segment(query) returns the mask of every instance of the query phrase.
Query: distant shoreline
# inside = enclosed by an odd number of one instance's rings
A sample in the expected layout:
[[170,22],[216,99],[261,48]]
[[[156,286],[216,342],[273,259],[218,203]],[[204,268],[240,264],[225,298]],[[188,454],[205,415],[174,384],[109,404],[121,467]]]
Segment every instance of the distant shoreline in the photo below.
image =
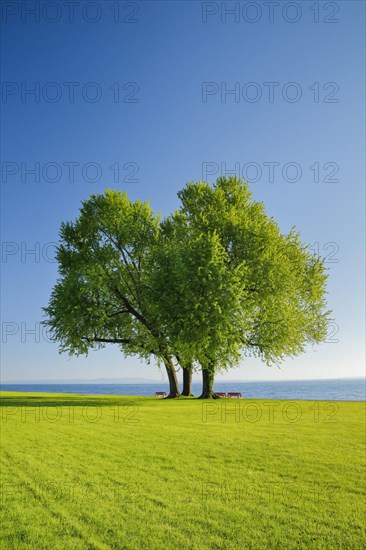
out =
[[[126,381],[129,379],[122,379],[119,381],[116,379],[111,379],[109,382],[108,379],[93,379],[91,380],[78,379],[74,380],[51,380],[31,381],[27,380],[23,381],[1,381],[0,385],[64,385],[129,385],[145,385],[168,384],[168,381],[162,380],[136,381]],[[362,380],[366,382],[366,377],[345,377],[323,378],[293,379],[288,379],[276,380],[272,379],[246,380],[241,379],[229,380],[217,380],[217,383],[222,384],[230,384],[243,383],[247,384],[254,383],[278,383],[289,382],[293,383],[300,382],[342,381],[351,380]],[[193,383],[197,384],[201,383],[201,379],[193,379]]]

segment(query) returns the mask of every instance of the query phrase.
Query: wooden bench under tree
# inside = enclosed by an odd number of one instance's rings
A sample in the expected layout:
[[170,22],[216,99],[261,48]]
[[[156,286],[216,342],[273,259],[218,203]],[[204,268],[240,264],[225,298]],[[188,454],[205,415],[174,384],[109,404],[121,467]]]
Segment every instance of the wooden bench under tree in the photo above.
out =
[[155,397],[163,398],[167,396],[166,392],[161,391],[157,391],[156,393],[155,391]]
[[226,398],[227,396],[226,392],[215,392],[218,397],[222,397]]

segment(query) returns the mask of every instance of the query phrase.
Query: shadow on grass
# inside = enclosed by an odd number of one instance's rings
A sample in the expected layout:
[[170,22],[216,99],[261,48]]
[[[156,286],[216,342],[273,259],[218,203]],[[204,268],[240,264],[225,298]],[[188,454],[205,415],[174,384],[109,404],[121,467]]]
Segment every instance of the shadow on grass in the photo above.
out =
[[177,399],[158,399],[154,396],[101,396],[69,395],[59,395],[55,396],[45,395],[28,396],[24,395],[0,395],[0,407],[35,406],[33,405],[46,406],[78,406],[82,407],[89,406],[99,406],[110,407],[116,405],[127,406],[133,403],[143,404],[144,402],[153,403],[166,403],[197,402],[199,398],[193,397],[181,397]]
[[112,406],[116,404],[127,404],[134,401],[134,397],[124,396],[120,399],[114,396],[110,398],[89,396],[76,396],[74,397],[70,395],[66,396],[53,397],[49,396],[0,396],[0,408],[6,406],[23,406],[30,405],[61,406]]

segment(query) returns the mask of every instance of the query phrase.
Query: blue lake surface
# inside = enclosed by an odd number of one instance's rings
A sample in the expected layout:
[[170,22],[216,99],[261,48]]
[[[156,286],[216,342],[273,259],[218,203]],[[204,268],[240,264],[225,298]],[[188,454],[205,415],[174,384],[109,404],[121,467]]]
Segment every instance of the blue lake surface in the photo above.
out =
[[[366,395],[365,379],[332,379],[328,380],[285,381],[233,382],[216,382],[215,387],[216,391],[237,391],[242,393],[244,397],[250,398],[308,400],[327,400],[365,401]],[[89,395],[118,395],[141,396],[153,396],[156,391],[168,391],[168,383],[144,384],[109,384],[91,383],[89,384],[1,384],[0,389],[4,391],[35,392],[66,393]],[[201,383],[193,383],[193,393],[198,396],[201,391]]]

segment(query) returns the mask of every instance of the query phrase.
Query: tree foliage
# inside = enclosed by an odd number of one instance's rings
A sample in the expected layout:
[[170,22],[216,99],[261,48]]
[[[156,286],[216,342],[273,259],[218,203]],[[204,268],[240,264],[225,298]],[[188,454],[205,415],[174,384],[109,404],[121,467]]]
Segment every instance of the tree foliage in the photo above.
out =
[[325,339],[329,317],[325,301],[326,276],[324,262],[309,251],[294,228],[287,234],[282,234],[277,223],[267,215],[263,204],[254,200],[246,183],[234,177],[219,178],[213,187],[205,182],[189,183],[178,194],[181,204],[180,209],[163,221],[156,217],[147,203],[130,201],[125,193],[109,191],[102,195],[93,195],[83,203],[77,221],[62,224],[57,255],[60,277],[52,293],[49,305],[45,310],[54,339],[60,342],[60,350],[73,354],[88,353],[89,348],[102,347],[109,343],[118,344],[125,355],[136,354],[145,360],[153,355],[164,362],[168,373],[172,396],[178,395],[172,356],[177,356],[182,366],[200,366],[210,375],[208,395],[212,392],[213,373],[237,365],[243,354],[253,354],[269,364],[278,364],[286,357],[302,353],[308,344],[319,343]]
[[178,194],[182,204],[180,209],[162,224],[163,243],[158,254],[154,256],[153,285],[161,322],[165,322],[167,332],[185,351],[186,355],[207,369],[225,369],[237,363],[243,351],[258,356],[268,364],[278,364],[287,356],[294,356],[305,350],[306,344],[322,342],[326,335],[329,312],[325,310],[325,293],[326,275],[323,261],[309,252],[308,246],[304,245],[295,229],[286,235],[281,233],[277,223],[266,214],[263,204],[253,200],[247,184],[234,177],[218,179],[213,188],[206,182],[190,183]]
[[83,203],[77,221],[61,224],[60,243],[57,253],[60,277],[52,293],[49,305],[45,310],[48,317],[46,322],[55,340],[60,341],[60,350],[75,354],[87,354],[90,349],[112,343],[117,344],[126,356],[134,354],[148,360],[152,355],[163,360],[168,369],[173,367],[166,338],[151,312],[146,270],[149,254],[159,239],[159,218],[155,217],[149,205],[140,201],[131,202],[126,194],[108,190],[104,195],[93,195]]

